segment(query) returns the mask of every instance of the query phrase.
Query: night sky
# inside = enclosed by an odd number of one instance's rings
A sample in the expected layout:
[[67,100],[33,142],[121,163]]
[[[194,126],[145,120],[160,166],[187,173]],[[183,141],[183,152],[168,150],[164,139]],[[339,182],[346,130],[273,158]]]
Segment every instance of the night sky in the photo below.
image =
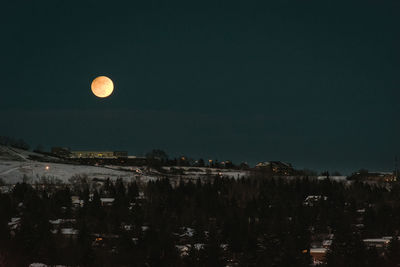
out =
[[[66,146],[75,149],[91,149],[128,150],[131,155],[141,155],[154,148],[164,149],[171,156],[183,155],[239,162],[246,161],[253,164],[259,161],[278,160],[290,162],[296,167],[320,170],[338,170],[346,173],[360,169],[391,171],[394,167],[394,157],[399,154],[400,110],[398,105],[400,94],[400,2],[396,0],[332,1],[325,0],[261,1],[123,1],[13,1],[3,1],[0,8],[1,32],[1,56],[0,135],[24,138],[33,148],[42,143],[45,147]],[[109,76],[115,83],[114,95],[106,99],[96,98],[90,90],[91,80],[100,75]]]

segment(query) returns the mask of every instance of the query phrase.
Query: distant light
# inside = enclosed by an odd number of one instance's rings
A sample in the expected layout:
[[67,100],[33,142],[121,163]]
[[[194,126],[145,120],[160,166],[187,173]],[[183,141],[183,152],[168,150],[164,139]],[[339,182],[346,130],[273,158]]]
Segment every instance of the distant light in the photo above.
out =
[[46,166],[45,169],[48,170],[51,168],[48,166]]

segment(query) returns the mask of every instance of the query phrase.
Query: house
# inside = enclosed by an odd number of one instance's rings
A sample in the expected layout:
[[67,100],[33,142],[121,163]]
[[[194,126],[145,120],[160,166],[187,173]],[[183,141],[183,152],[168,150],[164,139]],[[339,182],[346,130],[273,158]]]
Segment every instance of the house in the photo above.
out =
[[329,239],[327,240],[323,240],[322,243],[323,248],[329,248],[331,246],[332,242],[333,241]]
[[315,205],[317,203],[321,201],[326,201],[328,198],[326,196],[318,195],[310,195],[308,196],[307,196],[303,203],[304,206],[308,206],[311,207]]
[[6,185],[4,186],[0,186],[0,193],[5,194],[11,193],[13,189],[14,185]]
[[81,159],[79,158],[86,159],[91,159],[95,158],[100,159],[104,158],[105,159],[111,159],[128,158],[128,152],[126,151],[71,151],[70,154],[70,158]]
[[191,245],[189,244],[185,244],[187,245],[177,245],[175,246],[179,253],[181,257],[184,257],[189,256],[189,251],[190,253]]
[[116,240],[120,237],[120,235],[114,234],[102,234],[96,233],[91,235],[94,237],[92,244],[93,247],[109,247],[113,244],[114,244]]
[[62,219],[57,219],[55,220],[49,220],[49,223],[54,226],[58,226],[62,223]]
[[28,266],[31,267],[47,267],[49,266],[43,263],[32,263]]
[[16,232],[20,227],[21,223],[21,218],[19,217],[14,217],[16,218],[11,218],[11,220],[12,221],[8,222],[8,226],[10,230],[11,235],[14,236]]
[[65,158],[70,157],[70,155],[71,153],[69,148],[65,147],[52,147],[51,149],[51,153],[59,157],[61,157]]
[[322,247],[323,248],[311,248],[310,251],[310,256],[312,257],[313,261],[313,265],[316,265],[321,264],[325,261],[325,257],[327,252],[327,249]]
[[181,227],[182,232],[184,232],[179,236],[182,237],[193,237],[193,236],[195,232],[196,231],[192,228],[186,227]]
[[79,231],[73,228],[61,228],[60,231],[60,233],[66,237],[74,239],[78,237],[77,236],[79,233]]
[[53,220],[49,220],[49,223],[52,225],[53,231],[57,232],[59,228],[68,228],[76,224],[76,219],[57,219]]
[[374,247],[378,249],[385,248],[387,247],[390,241],[391,237],[384,237],[382,238],[374,238],[364,239],[363,241],[367,247]]
[[71,196],[71,202],[73,207],[83,207],[84,204],[84,200],[82,200],[78,197],[80,196]]
[[115,199],[113,198],[100,198],[101,204],[103,206],[112,206],[113,203]]
[[126,231],[132,231],[134,228],[132,224],[128,224],[122,223],[121,226],[122,229]]
[[270,172],[277,175],[292,175],[296,172],[295,171],[291,164],[279,161],[269,161],[267,162],[260,162],[254,167],[257,169]]
[[350,179],[355,180],[369,182],[373,183],[384,182],[393,182],[397,181],[397,178],[395,173],[391,172],[373,172],[363,171],[359,171],[351,176]]
[[142,200],[146,199],[145,195],[143,191],[141,191],[137,194],[139,195],[135,198],[138,200]]
[[19,217],[14,217],[10,219],[12,220],[8,223],[8,225],[10,228],[16,228],[19,224],[20,226],[21,220],[21,218]]

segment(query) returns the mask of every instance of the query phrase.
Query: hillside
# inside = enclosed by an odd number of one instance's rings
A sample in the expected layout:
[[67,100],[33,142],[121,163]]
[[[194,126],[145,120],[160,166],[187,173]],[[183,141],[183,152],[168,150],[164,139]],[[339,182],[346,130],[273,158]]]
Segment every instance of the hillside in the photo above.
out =
[[139,168],[134,166],[127,167],[113,166],[93,166],[64,163],[59,159],[28,151],[8,147],[4,146],[0,146],[0,178],[8,184],[13,184],[21,181],[26,177],[30,182],[34,182],[44,177],[58,179],[65,183],[73,176],[84,175],[91,179],[97,178],[102,180],[107,178],[114,179],[121,178],[125,180],[139,180],[145,182],[167,176],[174,179],[184,178],[185,179],[197,179],[208,174],[238,178],[246,175],[246,171],[235,170],[217,169],[199,168],[176,168],[181,170],[181,174],[178,175],[168,174],[170,169],[165,167],[166,173],[161,173],[154,170],[148,170],[144,167]]

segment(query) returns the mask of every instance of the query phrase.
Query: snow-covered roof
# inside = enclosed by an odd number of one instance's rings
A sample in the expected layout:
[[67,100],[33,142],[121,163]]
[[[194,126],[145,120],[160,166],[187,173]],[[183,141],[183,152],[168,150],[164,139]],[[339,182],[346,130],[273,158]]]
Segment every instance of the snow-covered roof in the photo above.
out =
[[62,234],[67,235],[76,235],[80,232],[78,230],[71,228],[62,228],[61,231]]
[[310,253],[326,253],[327,249],[325,248],[311,248],[310,251]]
[[76,219],[64,219],[58,218],[60,219],[50,220],[49,219],[49,223],[54,225],[58,225],[64,223],[75,223],[76,221]]
[[[347,180],[347,176],[329,176],[329,179],[335,181],[345,181]],[[318,181],[319,180],[323,180],[328,179],[328,176],[324,175],[325,176],[317,176]]]
[[31,267],[47,267],[47,265],[42,263],[32,263],[28,266]]
[[11,218],[11,221],[9,222],[15,223],[20,221],[22,219],[19,217],[15,217]]
[[379,242],[386,243],[390,241],[390,239],[384,238],[370,238],[368,239],[363,239],[364,242],[377,243],[381,243]]
[[104,203],[110,203],[114,202],[115,199],[113,198],[100,198],[100,201]]
[[128,231],[133,230],[133,225],[129,224],[128,225],[124,225],[123,228],[124,230]]
[[228,244],[220,244],[220,248],[224,249],[222,250],[226,250],[230,247],[229,246]]
[[11,218],[11,220],[12,221],[8,222],[8,226],[12,229],[16,229],[20,223],[21,219],[22,218],[16,217],[15,218]]
[[55,220],[49,220],[50,225],[51,224],[56,224],[54,225],[61,224],[62,223],[62,219],[57,219]]
[[183,231],[183,235],[182,233],[181,237],[192,237],[194,235],[195,231],[194,229],[187,227],[183,227],[181,228]]
[[325,200],[329,199],[325,196],[321,195],[310,195],[306,197],[304,201],[304,204],[307,205],[311,204],[312,202],[316,202],[321,200]]
[[71,203],[74,205],[78,205],[83,206],[84,202],[84,200],[77,199],[73,199]]
[[13,186],[0,186],[0,192],[4,194],[10,193],[12,190]]
[[204,249],[205,245],[206,244],[200,243],[195,243],[194,246],[195,249],[198,250]]
[[332,244],[332,240],[323,240],[322,244],[325,248],[325,246],[328,247]]

